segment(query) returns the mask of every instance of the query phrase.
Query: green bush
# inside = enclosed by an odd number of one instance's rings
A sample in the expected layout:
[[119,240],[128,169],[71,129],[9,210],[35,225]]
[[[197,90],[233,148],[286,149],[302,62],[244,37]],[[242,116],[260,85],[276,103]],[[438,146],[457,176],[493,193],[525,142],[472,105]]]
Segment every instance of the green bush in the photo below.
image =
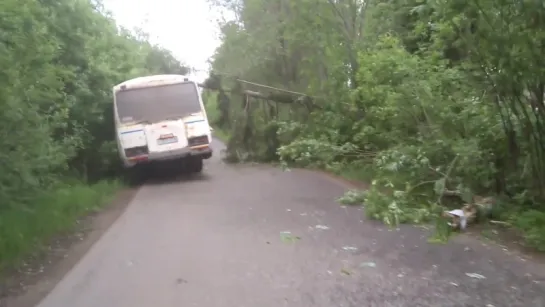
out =
[[523,231],[524,238],[529,246],[535,248],[540,251],[545,252],[545,213],[542,211],[533,210],[529,210],[522,213],[516,219],[516,226]]

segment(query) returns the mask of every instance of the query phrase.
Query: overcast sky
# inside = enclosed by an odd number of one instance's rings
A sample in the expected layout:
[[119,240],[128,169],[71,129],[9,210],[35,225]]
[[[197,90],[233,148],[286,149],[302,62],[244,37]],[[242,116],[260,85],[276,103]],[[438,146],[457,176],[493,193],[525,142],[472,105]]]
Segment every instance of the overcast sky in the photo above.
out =
[[[172,51],[176,57],[190,66],[202,70],[208,70],[207,60],[213,55],[215,48],[220,44],[216,19],[221,15],[216,11],[211,10],[205,0],[104,0],[105,7],[111,11],[119,24],[128,28],[140,27],[150,34],[152,42],[157,43]],[[195,77],[200,81],[207,77],[207,72],[199,72]]]

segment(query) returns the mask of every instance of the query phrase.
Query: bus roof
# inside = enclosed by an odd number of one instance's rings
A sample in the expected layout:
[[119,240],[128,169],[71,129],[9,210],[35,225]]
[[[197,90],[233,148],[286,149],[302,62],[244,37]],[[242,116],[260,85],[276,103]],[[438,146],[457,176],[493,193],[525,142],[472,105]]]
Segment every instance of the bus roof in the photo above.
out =
[[117,92],[123,87],[127,89],[137,88],[151,86],[159,86],[163,85],[174,84],[184,82],[195,82],[191,78],[185,75],[167,74],[163,75],[155,75],[139,77],[133,79],[127,80],[121,83],[114,86],[114,91]]

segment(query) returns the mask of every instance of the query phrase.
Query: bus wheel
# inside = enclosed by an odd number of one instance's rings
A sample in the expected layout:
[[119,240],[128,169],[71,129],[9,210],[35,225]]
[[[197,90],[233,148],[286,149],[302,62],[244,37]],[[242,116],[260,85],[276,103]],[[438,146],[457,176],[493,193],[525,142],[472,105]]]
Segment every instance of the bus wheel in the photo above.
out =
[[148,167],[145,167],[140,165],[136,165],[128,169],[126,169],[125,175],[129,186],[138,186],[144,184],[147,180],[149,175],[149,171]]
[[189,172],[192,173],[198,173],[202,172],[203,168],[203,160],[199,157],[193,157],[189,159],[188,164]]

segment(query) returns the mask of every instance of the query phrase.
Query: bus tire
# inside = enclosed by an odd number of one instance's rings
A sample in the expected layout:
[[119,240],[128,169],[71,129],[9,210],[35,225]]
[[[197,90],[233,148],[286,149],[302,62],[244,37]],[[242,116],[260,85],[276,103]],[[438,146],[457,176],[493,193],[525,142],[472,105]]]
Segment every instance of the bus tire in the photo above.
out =
[[199,157],[191,157],[189,161],[189,169],[190,173],[201,173],[203,169],[203,159],[202,159]]
[[126,169],[126,178],[128,182],[129,186],[133,187],[142,185],[143,184],[147,181],[149,175],[149,171],[147,167],[145,167],[138,165],[133,166],[133,167]]

